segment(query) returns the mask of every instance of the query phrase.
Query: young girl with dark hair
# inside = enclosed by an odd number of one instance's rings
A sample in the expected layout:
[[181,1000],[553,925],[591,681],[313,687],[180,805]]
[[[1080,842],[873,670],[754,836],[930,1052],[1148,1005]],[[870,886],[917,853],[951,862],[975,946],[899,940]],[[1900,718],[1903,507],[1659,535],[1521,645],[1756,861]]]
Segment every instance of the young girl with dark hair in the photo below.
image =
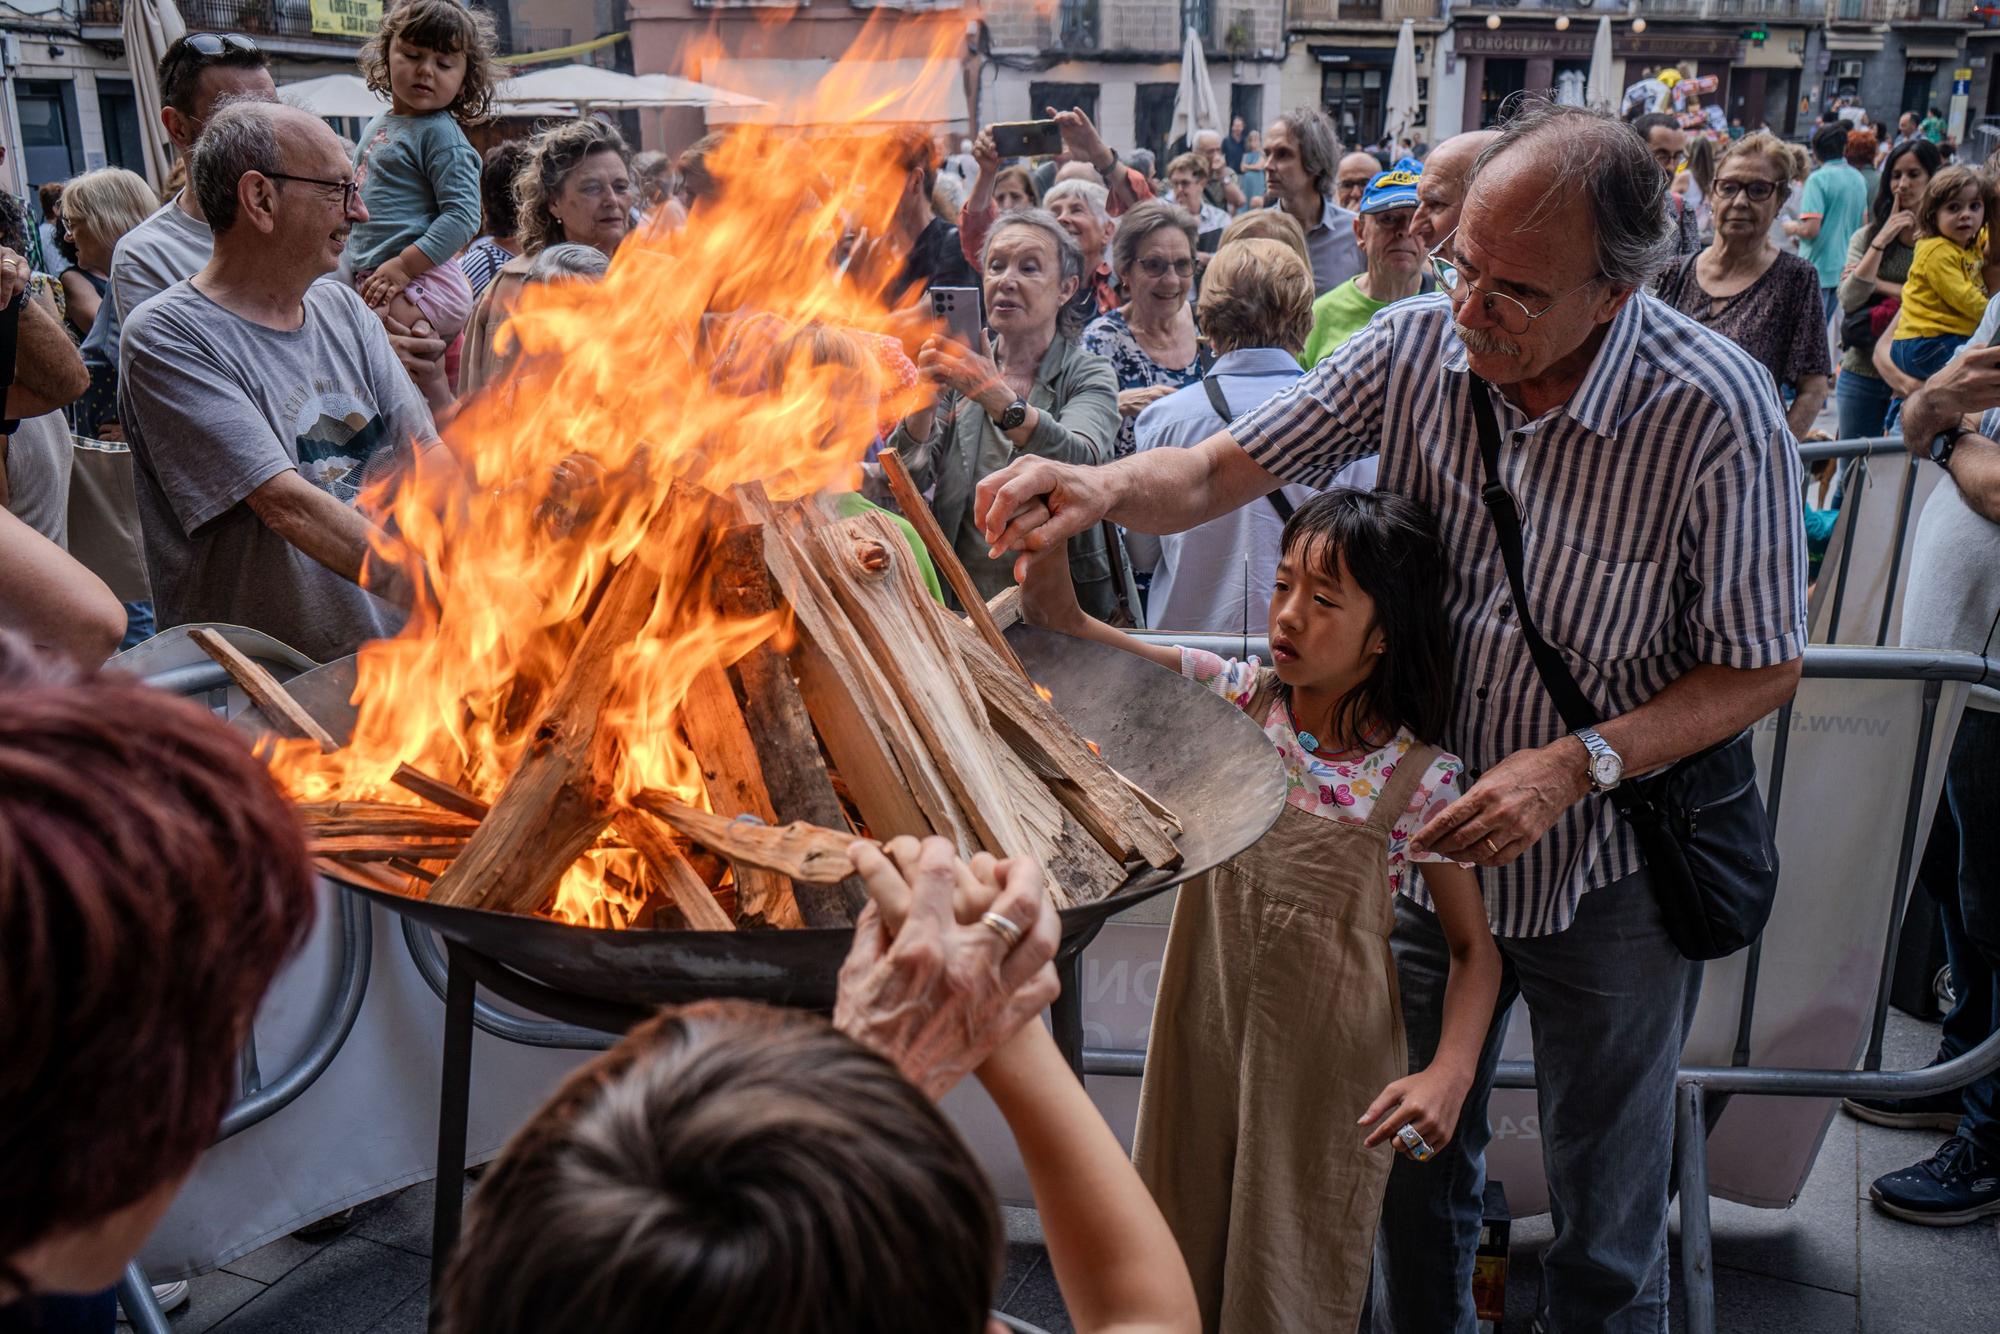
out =
[[[1031,557],[1023,604],[1034,622],[1137,653],[1207,685],[1250,713],[1277,748],[1289,785],[1279,821],[1260,843],[1180,893],[1159,983],[1134,1150],[1135,1163],[1180,1242],[1208,1331],[1353,1330],[1359,1321],[1392,1148],[1422,1162],[1451,1138],[1491,1020],[1501,971],[1474,871],[1409,847],[1411,835],[1458,796],[1462,763],[1433,745],[1447,718],[1452,676],[1443,610],[1446,557],[1435,518],[1426,507],[1387,493],[1339,489],[1302,504],[1285,524],[1269,622],[1272,665],[1145,643],[1081,613],[1062,561]],[[1410,1074],[1389,938],[1396,892],[1432,899],[1453,952],[1442,1039],[1430,1066]]]

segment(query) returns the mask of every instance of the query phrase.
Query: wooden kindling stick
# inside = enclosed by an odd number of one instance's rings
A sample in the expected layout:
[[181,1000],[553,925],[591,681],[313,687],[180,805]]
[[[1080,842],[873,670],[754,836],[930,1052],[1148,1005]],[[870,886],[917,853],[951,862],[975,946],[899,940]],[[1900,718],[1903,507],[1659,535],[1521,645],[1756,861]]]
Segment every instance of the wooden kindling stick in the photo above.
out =
[[943,574],[965,611],[966,617],[989,646],[1025,680],[1029,676],[988,609],[988,605],[954,551],[897,450],[885,449],[878,455],[886,479],[904,517],[913,525],[938,570]]
[[197,626],[189,631],[188,638],[219,664],[260,709],[272,730],[283,735],[314,741],[324,754],[339,749],[339,744],[289,693],[267,669],[247,657],[214,630]]
[[801,822],[773,826],[742,819],[733,819],[686,805],[667,792],[649,788],[632,797],[632,805],[661,819],[685,836],[734,861],[772,870],[809,883],[832,884],[856,872],[848,849],[857,841],[855,835]]

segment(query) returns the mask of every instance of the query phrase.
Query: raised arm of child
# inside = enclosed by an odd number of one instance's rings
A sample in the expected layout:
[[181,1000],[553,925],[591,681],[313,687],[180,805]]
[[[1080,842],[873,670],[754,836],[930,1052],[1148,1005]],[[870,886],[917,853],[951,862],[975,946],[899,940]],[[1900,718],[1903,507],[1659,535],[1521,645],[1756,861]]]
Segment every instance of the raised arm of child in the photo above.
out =
[[1455,1131],[1463,1102],[1473,1082],[1484,1043],[1491,1024],[1501,975],[1501,959],[1492,937],[1476,872],[1451,862],[1419,864],[1447,942],[1450,958],[1439,1046],[1426,1068],[1389,1084],[1364,1113],[1358,1124],[1374,1127],[1364,1142],[1371,1147],[1386,1140],[1406,1124],[1412,1124],[1434,1150],[1448,1143]]
[[1028,579],[1021,585],[1023,613],[1028,622],[1080,638],[1092,639],[1157,663],[1177,673],[1182,669],[1179,648],[1145,642],[1085,613],[1077,600],[1065,544],[1060,544],[1027,557]]

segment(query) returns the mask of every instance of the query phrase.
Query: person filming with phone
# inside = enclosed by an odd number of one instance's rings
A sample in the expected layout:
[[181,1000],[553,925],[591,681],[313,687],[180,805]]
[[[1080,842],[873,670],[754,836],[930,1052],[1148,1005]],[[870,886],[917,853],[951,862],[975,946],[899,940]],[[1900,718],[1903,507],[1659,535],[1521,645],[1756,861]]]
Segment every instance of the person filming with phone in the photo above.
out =
[[[920,488],[934,491],[930,508],[985,598],[1012,586],[1012,556],[994,559],[972,519],[972,495],[980,480],[1017,457],[1031,456],[1082,466],[1109,461],[1119,429],[1118,382],[1110,362],[1080,347],[1080,321],[1069,301],[1082,283],[1083,258],[1076,241],[1050,213],[1036,209],[1008,213],[989,232],[982,257],[987,328],[970,348],[950,337],[931,337],[918,354],[919,373],[938,393],[933,405],[902,420],[887,443],[904,457]],[[1069,540],[1069,556],[1080,600],[1092,615],[1107,616],[1118,604],[1104,528],[1095,525]],[[879,503],[891,503],[876,464],[866,465],[866,494]]]

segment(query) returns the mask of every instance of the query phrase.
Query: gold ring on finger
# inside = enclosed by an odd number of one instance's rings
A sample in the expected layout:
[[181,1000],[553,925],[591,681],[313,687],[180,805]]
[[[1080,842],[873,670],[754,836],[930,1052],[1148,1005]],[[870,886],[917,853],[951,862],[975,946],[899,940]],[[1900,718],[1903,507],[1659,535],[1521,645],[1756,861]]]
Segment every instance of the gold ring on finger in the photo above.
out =
[[1009,952],[1023,940],[1023,932],[1019,925],[1003,915],[988,910],[978,919],[980,924],[986,927],[1000,937]]

